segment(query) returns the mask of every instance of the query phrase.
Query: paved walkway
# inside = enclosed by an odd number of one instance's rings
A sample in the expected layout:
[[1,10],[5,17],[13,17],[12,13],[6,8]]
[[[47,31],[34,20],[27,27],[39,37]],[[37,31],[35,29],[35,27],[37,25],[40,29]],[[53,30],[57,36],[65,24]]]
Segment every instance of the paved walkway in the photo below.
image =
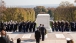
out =
[[[64,33],[60,32],[51,32],[53,33],[48,33],[45,37],[45,41],[41,41],[41,43],[66,43],[66,38],[70,38],[73,39],[74,43],[76,43],[76,37],[75,39],[76,35],[76,32],[62,32]],[[25,43],[37,43],[35,42],[34,33],[23,33],[15,32],[17,33],[8,32],[6,33],[11,37],[9,38],[13,38],[14,39],[14,43],[16,43],[17,38],[21,38],[22,41],[20,42]]]

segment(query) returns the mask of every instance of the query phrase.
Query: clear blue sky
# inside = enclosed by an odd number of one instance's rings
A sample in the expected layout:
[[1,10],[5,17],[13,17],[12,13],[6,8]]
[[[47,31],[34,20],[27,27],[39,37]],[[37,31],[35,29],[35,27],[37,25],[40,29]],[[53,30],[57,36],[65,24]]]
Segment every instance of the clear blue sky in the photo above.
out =
[[58,4],[63,1],[69,1],[70,3],[74,3],[74,0],[4,0],[7,6],[12,6],[19,5],[17,6],[22,5],[35,5],[48,4]]

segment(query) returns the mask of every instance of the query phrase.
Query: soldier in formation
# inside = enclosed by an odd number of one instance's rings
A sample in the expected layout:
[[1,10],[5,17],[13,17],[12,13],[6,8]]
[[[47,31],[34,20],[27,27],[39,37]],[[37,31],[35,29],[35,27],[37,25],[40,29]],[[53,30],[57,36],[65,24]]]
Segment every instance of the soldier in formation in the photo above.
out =
[[[20,32],[25,32],[23,33],[28,32],[35,32],[36,23],[33,21],[34,22],[28,21],[23,21],[21,22],[13,21],[12,20],[8,22],[7,21],[5,22],[1,21],[3,22],[0,22],[0,31],[4,29],[7,31],[8,32],[15,32],[19,31]],[[6,28],[4,28],[4,27],[5,27]]]
[[63,21],[53,21],[50,23],[53,25],[51,25],[53,33],[55,30],[57,32],[58,31],[62,32],[67,31],[76,31],[76,22],[71,22],[65,21],[61,20]]

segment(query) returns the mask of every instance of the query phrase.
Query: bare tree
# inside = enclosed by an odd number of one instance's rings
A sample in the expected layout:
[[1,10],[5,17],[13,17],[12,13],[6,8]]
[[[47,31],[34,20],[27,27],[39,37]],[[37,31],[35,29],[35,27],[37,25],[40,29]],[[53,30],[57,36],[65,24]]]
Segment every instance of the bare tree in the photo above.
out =
[[5,3],[3,0],[0,0],[0,21],[2,21],[4,16],[6,15],[2,14],[4,13],[2,12],[6,10]]
[[5,2],[1,0],[0,1],[0,12],[1,14],[3,10],[4,11],[6,9],[5,4]]
[[67,1],[64,1],[60,3],[59,6],[61,8],[69,7],[73,7],[75,6],[71,3]]

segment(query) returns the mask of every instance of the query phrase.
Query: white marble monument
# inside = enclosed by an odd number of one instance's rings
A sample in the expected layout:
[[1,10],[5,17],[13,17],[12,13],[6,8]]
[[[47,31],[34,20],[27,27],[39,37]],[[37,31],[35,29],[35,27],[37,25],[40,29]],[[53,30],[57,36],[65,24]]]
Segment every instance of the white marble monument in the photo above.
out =
[[48,14],[38,14],[36,19],[37,27],[41,24],[44,24],[44,26],[47,30],[47,32],[52,32],[52,30],[50,26],[50,15]]

